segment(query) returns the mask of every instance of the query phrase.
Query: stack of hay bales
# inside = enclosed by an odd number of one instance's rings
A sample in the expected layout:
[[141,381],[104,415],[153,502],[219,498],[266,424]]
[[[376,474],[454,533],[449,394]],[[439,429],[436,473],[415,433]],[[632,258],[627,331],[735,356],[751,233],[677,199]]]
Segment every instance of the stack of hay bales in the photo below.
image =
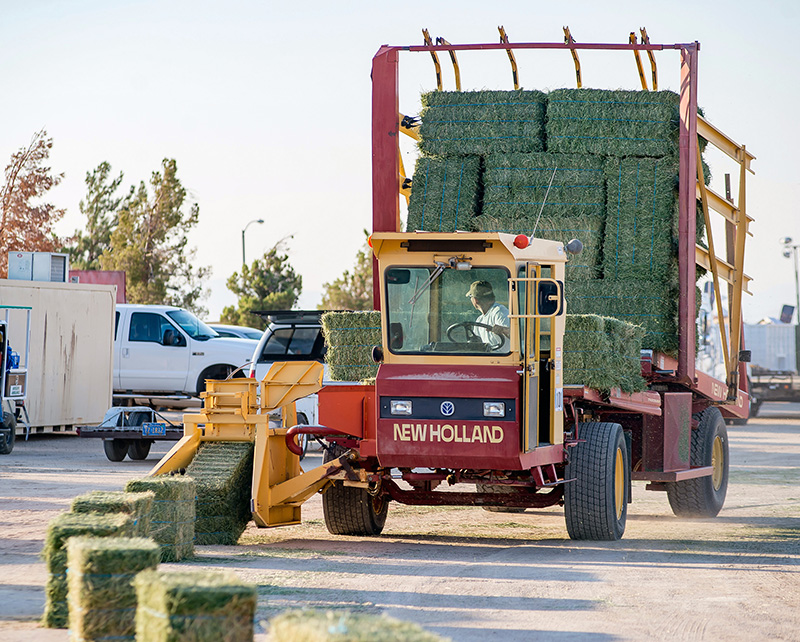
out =
[[252,482],[254,443],[250,442],[203,442],[194,458],[187,468],[187,475],[196,481],[195,526],[195,540],[197,544],[218,544],[235,545],[251,518],[250,505]]
[[316,642],[390,642],[401,640],[405,642],[447,642],[446,639],[425,630],[417,624],[401,621],[390,617],[346,612],[322,612],[311,610],[297,610],[284,613],[270,620],[270,636],[273,642],[297,642],[301,641]]
[[130,493],[152,492],[154,497],[150,519],[150,529],[148,533],[160,547],[162,562],[176,562],[192,556],[194,548],[196,483],[191,477],[180,475],[162,475],[129,481],[124,488]]
[[144,570],[157,568],[160,556],[158,545],[150,539],[109,537],[105,538],[85,537],[71,537],[67,544],[69,617],[72,640],[134,640],[137,603],[135,590],[132,583],[136,574]]
[[74,498],[71,507],[71,513],[94,513],[105,514],[122,513],[131,515],[133,519],[134,535],[143,537],[147,537],[150,533],[151,521],[151,514],[155,497],[153,492],[93,491]]
[[329,367],[329,377],[335,381],[360,381],[374,379],[377,373],[377,365],[372,358],[372,347],[381,345],[381,321],[379,312],[370,312],[328,312],[321,316],[322,329],[327,345],[326,361]]
[[65,513],[53,519],[49,524],[45,539],[45,544],[42,554],[48,570],[48,578],[46,586],[46,602],[42,625],[52,628],[66,628],[68,621],[67,584],[67,556],[66,543],[70,537],[80,536],[109,537],[113,536],[132,537],[134,529],[133,520],[130,515],[120,514],[105,514],[87,513],[81,514]]
[[256,586],[241,583],[234,574],[225,572],[165,572],[149,570],[136,575],[135,584],[138,607],[136,617],[136,642],[250,642],[253,638],[253,627],[257,598]]

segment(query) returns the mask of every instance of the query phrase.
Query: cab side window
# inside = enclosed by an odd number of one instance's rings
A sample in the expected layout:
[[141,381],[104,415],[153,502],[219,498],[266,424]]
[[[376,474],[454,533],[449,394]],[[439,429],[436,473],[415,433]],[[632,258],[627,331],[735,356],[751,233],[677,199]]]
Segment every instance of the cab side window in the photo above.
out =
[[186,346],[186,341],[182,334],[162,315],[151,313],[136,312],[132,314],[129,335],[129,340],[133,342],[152,342],[167,346]]

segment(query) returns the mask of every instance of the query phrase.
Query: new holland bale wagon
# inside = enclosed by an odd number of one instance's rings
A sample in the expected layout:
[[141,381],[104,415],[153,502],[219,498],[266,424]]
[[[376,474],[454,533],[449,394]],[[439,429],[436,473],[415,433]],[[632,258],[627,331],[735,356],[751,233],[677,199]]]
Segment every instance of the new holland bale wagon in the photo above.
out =
[[[299,523],[301,503],[320,490],[328,529],[338,534],[375,535],[382,533],[391,502],[422,505],[476,505],[507,512],[563,504],[568,534],[575,539],[614,540],[624,535],[631,480],[647,481],[647,489],[665,491],[676,515],[716,516],[724,502],[728,479],[728,438],[720,407],[735,416],[748,416],[741,334],[741,297],[748,283],[742,269],[749,216],[745,212],[745,176],[753,156],[697,114],[698,43],[663,45],[632,41],[627,44],[578,44],[568,34],[564,43],[447,44],[380,47],[372,64],[373,232],[375,308],[380,311],[381,344],[373,351],[378,370],[374,381],[322,386],[322,365],[302,362],[275,364],[263,381],[210,382],[201,414],[184,416],[185,436],[152,472],[158,474],[184,469],[209,442],[253,441],[255,445],[250,510],[259,527]],[[677,122],[676,343],[674,351],[636,350],[634,370],[642,385],[601,388],[565,380],[576,354],[565,349],[565,335],[576,284],[566,276],[580,244],[498,231],[402,231],[399,199],[419,188],[420,176],[405,177],[397,144],[401,133],[419,138],[419,124],[399,111],[399,56],[433,54],[440,77],[437,53],[448,53],[455,64],[458,51],[507,52],[517,81],[514,50],[562,50],[572,54],[580,87],[579,51],[634,52],[646,90],[639,54],[670,50],[679,52],[681,85],[675,103]],[[717,380],[695,369],[696,266],[711,272],[718,293],[723,280],[730,288],[728,325],[722,325],[726,381]],[[713,144],[740,165],[739,196],[734,204],[715,195],[704,182],[700,145]],[[300,433],[326,439],[325,464],[302,474],[295,438]],[[293,419],[292,401],[319,390],[319,426],[298,426]],[[713,211],[724,216],[729,251],[724,260],[715,255],[710,219]],[[489,293],[506,310],[504,319],[487,322],[492,311],[479,302]],[[270,429],[267,416],[276,408],[284,408],[284,426]],[[697,243],[698,205],[706,225],[706,243]],[[607,323],[588,316],[579,323]]]

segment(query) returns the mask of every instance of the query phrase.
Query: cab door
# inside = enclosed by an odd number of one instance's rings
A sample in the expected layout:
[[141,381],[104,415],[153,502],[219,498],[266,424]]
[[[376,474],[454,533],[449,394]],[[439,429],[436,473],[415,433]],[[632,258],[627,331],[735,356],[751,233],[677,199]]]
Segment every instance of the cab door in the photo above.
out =
[[536,279],[540,278],[540,265],[528,262],[521,270],[524,279],[521,284],[520,293],[520,304],[522,336],[521,347],[523,351],[523,364],[524,370],[522,411],[523,415],[523,451],[528,452],[535,449],[539,444],[539,401],[540,369],[539,354],[540,350],[539,335],[539,321],[536,317]]

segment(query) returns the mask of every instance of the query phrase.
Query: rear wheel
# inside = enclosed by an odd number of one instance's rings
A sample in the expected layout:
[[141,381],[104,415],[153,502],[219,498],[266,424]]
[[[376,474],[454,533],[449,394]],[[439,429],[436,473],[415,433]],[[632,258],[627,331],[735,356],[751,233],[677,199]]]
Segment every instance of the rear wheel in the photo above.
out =
[[[509,486],[497,484],[477,484],[476,492],[483,493],[511,493],[516,492],[514,488]],[[507,513],[524,513],[526,508],[499,506],[482,506],[483,509],[490,512]]]
[[566,483],[564,493],[566,525],[570,538],[589,540],[617,540],[622,537],[626,524],[630,470],[624,432],[619,424],[603,422],[580,423],[578,436],[581,442],[569,449],[569,460],[566,467],[566,478],[574,480]]
[[710,407],[693,417],[699,422],[697,428],[692,430],[690,462],[692,467],[705,466],[712,466],[712,475],[667,484],[667,495],[674,515],[684,517],[715,517],[724,505],[728,483],[729,465],[728,436],[725,422],[719,409],[715,407]]
[[0,454],[10,454],[12,451],[15,443],[16,429],[16,417],[11,413],[4,411],[2,414],[2,423],[4,431],[0,435]]
[[152,440],[140,439],[129,441],[127,451],[128,456],[133,460],[145,460],[149,454],[152,444]]
[[104,439],[103,442],[104,451],[108,459],[113,462],[119,462],[123,460],[128,451],[128,441],[121,439]]
[[[326,526],[330,533],[342,535],[364,535],[368,536],[379,535],[384,527],[388,511],[388,502],[384,497],[370,495],[364,488],[347,487],[340,481],[334,481],[322,495],[323,511]],[[325,451],[323,460],[327,462],[337,458],[346,452],[344,448],[335,444],[331,444],[330,449]]]

